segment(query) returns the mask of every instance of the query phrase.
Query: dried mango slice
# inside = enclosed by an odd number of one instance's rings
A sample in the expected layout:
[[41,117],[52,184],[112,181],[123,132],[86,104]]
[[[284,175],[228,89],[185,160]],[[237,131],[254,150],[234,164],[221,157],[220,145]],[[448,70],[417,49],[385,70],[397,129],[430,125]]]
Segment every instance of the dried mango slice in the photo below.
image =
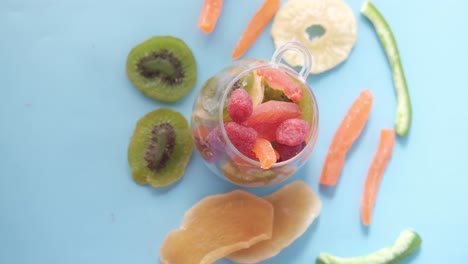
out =
[[[344,61],[349,55],[356,41],[357,33],[356,19],[350,7],[343,0],[289,0],[279,9],[273,21],[271,32],[276,48],[287,42],[296,41],[307,47],[311,54],[312,58],[312,73],[321,73],[334,67]],[[292,66],[300,66],[304,65],[303,58],[301,54],[295,52],[285,53],[283,57],[286,62]],[[324,35],[314,38],[311,41],[307,32],[308,28],[313,26],[320,26],[325,30]]]
[[205,264],[212,263],[221,258],[233,252],[249,247],[257,242],[271,238],[273,227],[273,207],[268,201],[247,192],[240,190],[235,190],[224,194],[213,195],[205,198],[200,201],[187,212],[179,229],[174,231],[170,232],[164,241],[160,249],[160,257],[163,264]]
[[227,258],[237,263],[256,263],[272,257],[278,254],[282,250],[291,244],[304,233],[320,213],[321,209],[321,201],[314,191],[303,181],[294,181],[275,192],[263,198],[274,206],[274,216],[273,235],[271,239],[260,242],[248,248],[230,254]]

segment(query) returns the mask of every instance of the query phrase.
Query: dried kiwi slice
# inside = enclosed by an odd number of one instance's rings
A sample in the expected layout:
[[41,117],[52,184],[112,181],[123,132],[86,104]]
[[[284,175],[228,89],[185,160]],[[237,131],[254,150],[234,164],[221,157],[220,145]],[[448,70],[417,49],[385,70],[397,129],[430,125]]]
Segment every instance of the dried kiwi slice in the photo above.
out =
[[128,159],[132,172],[132,176],[135,181],[140,184],[149,184],[155,187],[166,186],[178,180],[184,175],[185,169],[191,157],[193,148],[193,141],[187,120],[181,113],[165,108],[161,108],[145,115],[138,121],[129,145],[128,152]]
[[292,102],[284,93],[282,90],[276,90],[271,88],[268,84],[269,83],[264,82],[264,92],[263,103],[266,102],[273,100],[277,101]]
[[197,68],[195,59],[191,50],[181,39],[169,36],[157,36],[146,40],[134,47],[130,52],[127,59],[126,69],[128,77],[133,84],[138,89],[144,94],[152,98],[167,102],[174,102],[185,96],[192,88],[196,81]]
[[210,114],[214,114],[218,113],[216,111],[219,105],[219,99],[217,94],[219,89],[218,90],[219,81],[217,77],[213,77],[209,79],[203,84],[203,85],[200,92],[202,96],[201,100],[203,109]]

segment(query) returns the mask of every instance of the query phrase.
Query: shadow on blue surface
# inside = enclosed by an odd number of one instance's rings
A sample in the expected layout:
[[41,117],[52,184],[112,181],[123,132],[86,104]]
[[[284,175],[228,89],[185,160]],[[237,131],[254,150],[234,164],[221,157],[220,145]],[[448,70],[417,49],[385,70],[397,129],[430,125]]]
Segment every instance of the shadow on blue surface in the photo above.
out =
[[413,263],[414,260],[417,259],[420,254],[421,249],[422,251],[422,245],[419,249],[410,256],[401,262],[400,264],[408,264]]
[[401,144],[401,145],[406,147],[408,143],[409,139],[409,138],[411,135],[411,133],[412,129],[409,130],[407,135],[403,137],[397,135],[397,142]]
[[[319,188],[320,194],[321,194],[328,198],[332,198],[336,192],[337,186],[328,186],[320,184],[319,183]],[[339,185],[339,184],[340,183],[336,184]]]
[[368,236],[370,232],[370,226],[366,226],[361,223],[361,230],[363,235]]

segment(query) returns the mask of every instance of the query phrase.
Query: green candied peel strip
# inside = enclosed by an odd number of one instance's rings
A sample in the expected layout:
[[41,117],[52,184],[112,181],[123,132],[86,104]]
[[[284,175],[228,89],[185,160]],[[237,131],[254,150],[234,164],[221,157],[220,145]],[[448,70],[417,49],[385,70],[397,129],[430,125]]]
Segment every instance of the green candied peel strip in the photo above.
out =
[[406,136],[410,128],[412,119],[412,108],[406,80],[401,62],[397,44],[392,31],[390,27],[382,15],[374,5],[370,1],[366,1],[361,8],[361,13],[367,17],[374,26],[380,40],[384,48],[392,69],[393,75],[393,79],[397,96],[397,109],[395,129],[397,134],[400,136]]
[[366,256],[362,256],[350,258],[345,258],[333,256],[329,254],[325,253],[320,254],[316,261],[317,264],[394,264],[398,263],[414,253],[420,246],[422,242],[422,240],[418,233],[412,230],[404,230],[392,246],[384,248],[376,252]]

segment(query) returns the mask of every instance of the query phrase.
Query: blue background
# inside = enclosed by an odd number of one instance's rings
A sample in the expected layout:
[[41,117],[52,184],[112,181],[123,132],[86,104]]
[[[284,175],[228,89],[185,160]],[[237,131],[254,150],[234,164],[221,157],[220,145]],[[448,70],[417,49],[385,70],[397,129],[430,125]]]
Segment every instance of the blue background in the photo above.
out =
[[[215,31],[207,36],[196,27],[202,1],[111,0],[3,0],[0,6],[0,263],[158,263],[160,245],[168,232],[178,227],[185,211],[203,197],[237,188],[213,175],[202,163],[199,155],[194,152],[185,177],[173,186],[161,189],[139,186],[132,181],[127,160],[127,147],[137,120],[148,112],[160,107],[169,107],[180,111],[189,119],[193,101],[202,83],[221,68],[231,63],[230,54],[251,17],[263,1],[259,0],[226,1]],[[392,159],[382,181],[371,228],[361,227],[359,209],[365,176],[377,146],[380,128],[393,127],[396,103],[390,70],[382,48],[371,25],[359,12],[363,0],[348,0],[358,22],[358,40],[348,60],[335,69],[308,79],[318,99],[321,118],[318,142],[310,160],[291,180],[304,180],[319,194],[324,207],[319,218],[299,240],[266,263],[313,263],[318,254],[324,251],[343,256],[366,254],[391,244],[404,228],[415,228],[425,240],[419,252],[409,260],[413,263],[463,263],[468,257],[468,212],[467,193],[468,179],[466,172],[468,142],[466,138],[468,111],[466,107],[468,92],[466,81],[468,2],[461,0],[433,1],[374,1],[391,25],[397,38],[412,98],[414,119],[410,135],[405,139],[398,139]],[[147,98],[131,85],[125,74],[126,56],[132,47],[153,35],[171,35],[182,38],[193,50],[199,68],[197,85],[185,98],[174,104],[166,104]],[[375,100],[368,124],[350,152],[338,186],[332,190],[320,189],[318,180],[325,155],[334,132],[352,102],[365,87],[372,90]],[[269,60],[274,51],[269,25],[245,56]],[[264,196],[285,184],[250,191]]]

